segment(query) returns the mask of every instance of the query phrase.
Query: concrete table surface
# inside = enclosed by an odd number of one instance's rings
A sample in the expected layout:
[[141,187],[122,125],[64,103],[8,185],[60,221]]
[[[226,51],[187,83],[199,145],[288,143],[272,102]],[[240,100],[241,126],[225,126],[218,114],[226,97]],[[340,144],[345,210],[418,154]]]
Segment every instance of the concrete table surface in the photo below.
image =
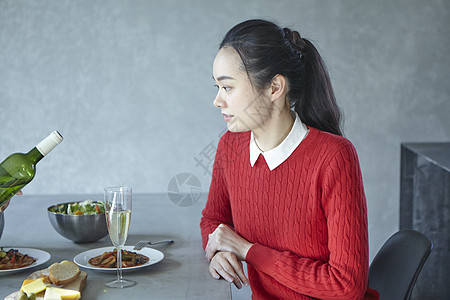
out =
[[[82,268],[88,275],[86,287],[82,293],[82,299],[219,299],[231,299],[231,288],[229,283],[223,280],[216,280],[211,277],[208,270],[209,263],[205,258],[201,243],[199,224],[204,201],[200,201],[189,207],[179,207],[172,203],[166,194],[134,194],[130,229],[126,245],[133,245],[140,240],[174,239],[175,243],[154,245],[153,248],[163,252],[165,257],[161,262],[135,271],[124,272],[124,277],[136,281],[136,286],[123,289],[113,289],[105,286],[105,282],[113,280],[116,272],[106,273]],[[82,201],[87,199],[96,200],[103,200],[103,195],[24,195],[14,197],[5,212],[5,227],[0,242],[1,247],[19,247],[41,249],[51,254],[50,260],[42,266],[10,275],[0,275],[0,300],[18,290],[23,280],[32,272],[63,260],[72,260],[78,254],[88,250],[112,245],[108,236],[94,243],[75,243],[59,235],[52,227],[47,215],[47,208],[52,205],[63,202]]]

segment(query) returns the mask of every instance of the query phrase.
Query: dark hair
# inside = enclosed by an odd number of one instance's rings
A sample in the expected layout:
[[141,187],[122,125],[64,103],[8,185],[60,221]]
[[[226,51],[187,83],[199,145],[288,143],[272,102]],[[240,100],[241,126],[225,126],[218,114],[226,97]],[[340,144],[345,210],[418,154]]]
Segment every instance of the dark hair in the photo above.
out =
[[279,74],[285,77],[288,83],[289,90],[287,96],[290,103],[304,123],[309,126],[338,135],[343,135],[340,126],[341,114],[336,102],[329,76],[324,63],[318,51],[310,41],[301,37],[299,33],[286,28],[282,29],[277,25],[268,21],[255,19],[243,22],[230,29],[220,44],[220,48],[231,47],[237,51],[241,58],[246,71],[252,83],[257,90],[262,90],[270,85],[275,75]]

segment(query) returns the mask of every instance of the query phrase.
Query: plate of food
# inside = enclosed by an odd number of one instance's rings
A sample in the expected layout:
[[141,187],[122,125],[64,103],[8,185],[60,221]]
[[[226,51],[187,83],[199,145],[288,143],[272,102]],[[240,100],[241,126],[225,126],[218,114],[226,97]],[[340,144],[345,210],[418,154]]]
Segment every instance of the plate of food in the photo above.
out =
[[[99,271],[111,272],[116,272],[117,268],[116,258],[117,256],[117,251],[114,246],[98,248],[83,252],[74,257],[73,261],[79,266],[88,269]],[[124,246],[122,249],[122,271],[130,271],[142,268],[158,263],[164,258],[164,254],[157,250],[150,248],[144,248],[140,250],[133,250],[133,246]]]
[[7,275],[20,272],[24,270],[30,269],[41,265],[47,262],[52,256],[47,252],[42,250],[30,248],[14,247],[0,247],[0,275]]

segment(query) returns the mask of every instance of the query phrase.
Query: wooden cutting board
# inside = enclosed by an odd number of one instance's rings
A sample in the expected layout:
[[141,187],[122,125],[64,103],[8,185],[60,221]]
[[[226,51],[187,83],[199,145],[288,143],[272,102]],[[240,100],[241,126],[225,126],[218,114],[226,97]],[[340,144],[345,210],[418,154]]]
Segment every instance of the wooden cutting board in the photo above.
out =
[[[76,280],[64,286],[58,286],[61,288],[79,291],[81,294],[86,284],[87,278],[87,274],[85,271],[81,271],[80,274]],[[39,278],[43,276],[48,276],[48,268],[46,269],[36,271],[29,275],[26,279],[35,279]],[[20,293],[20,290],[11,294],[4,298],[6,300],[17,300]],[[44,297],[45,292],[42,292],[35,296],[37,300],[42,300]],[[50,285],[53,286],[55,285]]]

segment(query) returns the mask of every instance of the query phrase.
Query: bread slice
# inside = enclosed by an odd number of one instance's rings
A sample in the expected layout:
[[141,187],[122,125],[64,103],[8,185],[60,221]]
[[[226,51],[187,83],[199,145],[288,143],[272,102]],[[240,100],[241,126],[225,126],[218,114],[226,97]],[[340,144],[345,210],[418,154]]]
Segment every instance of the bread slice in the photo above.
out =
[[71,282],[77,279],[80,273],[79,267],[74,263],[70,261],[65,260],[60,263],[56,263],[52,264],[49,268],[49,277],[53,284],[57,286],[61,286],[66,285]]
[[34,272],[27,277],[27,280],[32,280],[40,278],[42,278],[44,279],[44,283],[49,285],[52,284],[52,283],[49,277],[49,266],[48,268],[40,270],[38,270]]
[[85,271],[81,271],[78,277],[73,281],[65,285],[64,286],[65,289],[75,290],[80,292],[80,294],[83,290],[86,284],[87,280],[87,274]]

